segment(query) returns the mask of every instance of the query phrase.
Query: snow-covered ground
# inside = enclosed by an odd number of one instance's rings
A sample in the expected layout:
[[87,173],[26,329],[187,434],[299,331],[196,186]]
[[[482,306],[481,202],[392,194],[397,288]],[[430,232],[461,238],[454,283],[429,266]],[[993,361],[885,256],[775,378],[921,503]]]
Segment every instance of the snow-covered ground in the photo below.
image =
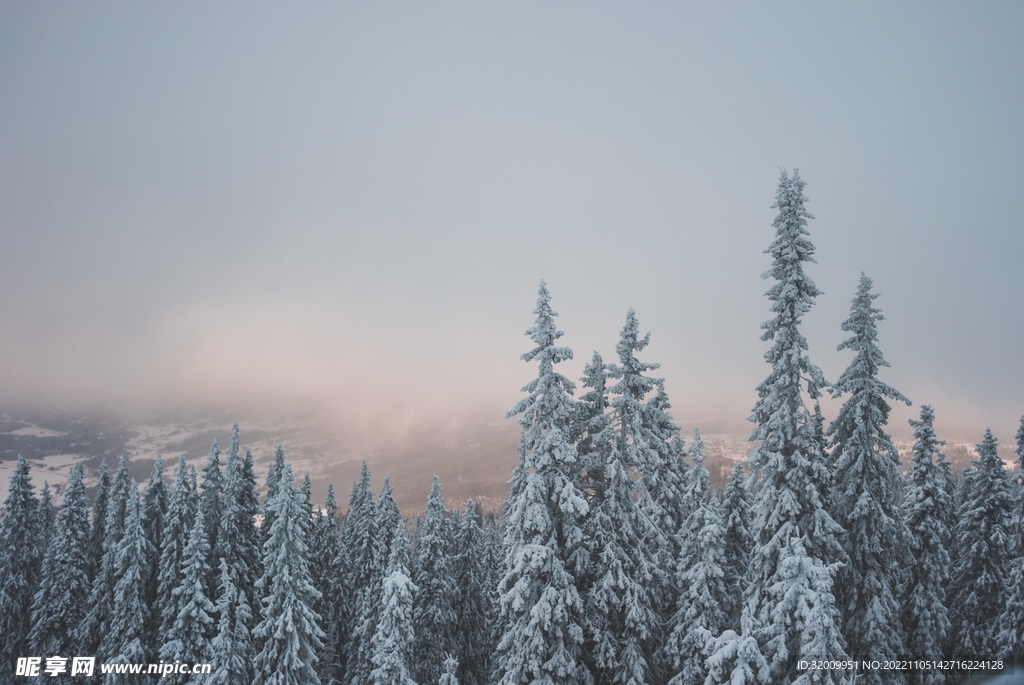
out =
[[[441,475],[448,507],[460,507],[469,496],[493,510],[500,507],[508,479],[517,459],[515,447],[519,429],[511,422],[482,426],[473,434],[445,444],[424,443],[400,449],[347,445],[311,420],[274,421],[239,418],[242,448],[251,450],[261,485],[278,443],[282,445],[298,479],[309,473],[316,501],[322,501],[328,484],[333,481],[337,499],[343,511],[362,460],[368,460],[376,491],[384,475],[390,475],[401,508],[409,514],[422,510],[433,474]],[[142,483],[148,478],[157,453],[163,453],[166,478],[172,478],[179,453],[199,471],[207,458],[212,440],[217,439],[222,452],[228,448],[233,420],[221,419],[176,419],[156,418],[133,424],[89,416],[61,417],[0,414],[0,502],[4,499],[17,454],[23,454],[31,463],[33,483],[39,489],[46,480],[57,497],[74,462],[85,462],[87,487],[95,484],[100,463],[104,458],[112,471],[122,453],[130,459],[133,477]],[[746,434],[702,433],[713,484],[720,488],[737,461],[744,460],[754,446]],[[974,443],[951,441],[944,448],[956,470],[967,467],[975,456]],[[913,440],[895,440],[904,463],[909,464]],[[1009,468],[1014,458],[1011,445],[1000,445],[1000,455]]]

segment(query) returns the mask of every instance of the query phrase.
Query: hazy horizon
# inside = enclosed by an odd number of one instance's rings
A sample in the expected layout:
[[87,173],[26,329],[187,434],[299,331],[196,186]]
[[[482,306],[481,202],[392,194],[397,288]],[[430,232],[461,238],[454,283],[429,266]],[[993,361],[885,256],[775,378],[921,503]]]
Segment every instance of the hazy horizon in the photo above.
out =
[[629,307],[652,338],[641,359],[661,363],[674,416],[685,432],[746,433],[756,387],[768,373],[759,326],[771,314],[765,297],[773,198],[780,170],[798,168],[806,183],[817,262],[807,270],[824,293],[804,322],[812,359],[834,382],[852,357],[836,350],[861,269],[874,280],[881,310],[880,345],[891,365],[882,378],[915,402],[894,409],[888,429],[905,438],[921,404],[934,405],[939,437],[976,442],[987,427],[1009,445],[1024,411],[1024,283],[1017,265],[1024,253],[1022,95],[1024,7],[1013,3],[837,6],[717,4],[709,7],[522,4],[510,7],[465,4],[305,6],[100,3],[85,5],[6,4],[0,8],[0,299],[0,405],[112,412],[125,418],[169,413],[312,418],[347,444],[388,451],[397,460],[446,459],[445,444],[468,444],[516,402],[535,368],[522,362],[539,280],[548,282],[564,341],[576,354],[562,372],[577,379],[595,349],[609,362]]

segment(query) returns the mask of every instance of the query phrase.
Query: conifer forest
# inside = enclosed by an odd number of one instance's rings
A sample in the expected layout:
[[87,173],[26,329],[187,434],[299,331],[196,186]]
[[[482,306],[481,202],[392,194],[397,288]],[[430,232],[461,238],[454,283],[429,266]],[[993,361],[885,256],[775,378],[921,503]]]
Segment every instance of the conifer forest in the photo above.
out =
[[[225,450],[214,441],[202,470],[160,458],[146,484],[131,480],[125,460],[104,467],[89,497],[82,464],[74,466],[58,503],[20,457],[0,517],[0,683],[33,682],[26,659],[37,658],[38,676],[54,682],[249,685],[714,685],[789,684],[942,685],[1024,663],[1024,419],[1016,436],[1016,467],[1003,463],[990,430],[979,436],[974,463],[964,471],[953,470],[933,427],[937,408],[921,403],[911,461],[905,465],[886,430],[892,404],[911,401],[882,379],[887,363],[879,345],[880,310],[868,275],[855,284],[839,350],[850,362],[840,377],[828,380],[813,360],[800,325],[820,293],[805,269],[814,258],[803,179],[794,171],[779,178],[766,284],[771,316],[761,326],[768,369],[751,412],[751,450],[720,491],[712,487],[700,433],[681,434],[656,363],[644,358],[650,336],[630,309],[611,357],[593,353],[581,379],[570,379],[557,370],[574,352],[563,345],[549,288],[541,282],[523,359],[536,372],[506,416],[520,425],[519,456],[501,511],[485,511],[471,499],[460,512],[447,509],[436,476],[422,517],[403,517],[388,480],[374,493],[366,463],[345,504],[330,486],[325,502],[312,501],[310,477],[295,473],[281,447],[266,473],[258,473],[237,424]],[[210,664],[209,673],[108,671],[74,675],[52,658],[95,657],[96,664]],[[818,403],[826,394],[842,402],[834,419],[824,417]]]

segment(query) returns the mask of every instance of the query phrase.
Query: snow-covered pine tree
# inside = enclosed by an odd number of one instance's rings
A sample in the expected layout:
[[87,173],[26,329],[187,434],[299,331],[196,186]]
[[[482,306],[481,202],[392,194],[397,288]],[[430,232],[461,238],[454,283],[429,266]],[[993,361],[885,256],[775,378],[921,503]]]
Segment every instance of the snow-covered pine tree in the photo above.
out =
[[1015,548],[1008,583],[1008,598],[1001,617],[999,638],[1000,652],[1004,659],[1019,664],[1024,663],[1024,418],[1023,416],[1016,437],[1017,472],[1013,480],[1014,488],[1015,509],[1012,518],[1012,530],[1016,531],[1016,540],[1011,540]]
[[374,625],[365,625],[361,617],[373,615],[372,608],[377,606],[379,596],[372,596],[375,579],[379,578],[380,552],[377,542],[379,535],[378,511],[370,484],[370,473],[365,461],[361,468],[360,479],[353,484],[349,502],[349,509],[341,532],[342,552],[335,567],[344,575],[337,582],[346,590],[343,600],[344,625],[339,627],[341,643],[345,659],[345,683],[353,685],[366,685],[373,666],[370,660]]
[[[856,356],[832,388],[833,398],[849,395],[829,429],[836,466],[830,512],[834,520],[845,529],[844,545],[849,562],[840,572],[836,592],[837,602],[843,612],[848,653],[857,658],[892,660],[901,656],[903,643],[900,631],[898,595],[899,554],[893,554],[893,548],[907,538],[898,500],[902,480],[899,453],[884,429],[891,409],[888,399],[910,404],[910,400],[877,378],[881,369],[889,366],[877,344],[877,322],[884,319],[880,310],[872,305],[878,295],[872,292],[872,281],[862,271],[850,315],[842,324],[842,329],[853,334],[836,348],[852,350]],[[896,685],[905,682],[903,671],[878,669],[862,672],[862,679],[869,685]]]
[[506,505],[504,575],[499,585],[502,633],[496,649],[495,680],[499,685],[518,685],[523,682],[573,684],[590,682],[589,674],[581,661],[584,636],[581,626],[583,607],[573,576],[564,565],[582,542],[581,520],[589,510],[583,495],[566,474],[567,467],[578,458],[569,436],[569,422],[573,407],[573,382],[553,369],[555,364],[572,358],[571,349],[555,345],[562,332],[557,329],[546,283],[540,282],[535,324],[526,333],[537,346],[522,355],[524,362],[539,361],[538,376],[525,385],[522,391],[529,394],[507,412],[506,417],[518,416],[521,487],[510,493]]
[[90,590],[88,571],[88,552],[89,533],[88,506],[83,482],[84,470],[81,463],[76,463],[71,470],[60,508],[57,530],[47,550],[43,564],[39,589],[34,596],[31,615],[32,626],[28,642],[33,653],[43,655],[77,654],[76,628],[83,617]]
[[257,584],[262,597],[261,620],[252,633],[261,646],[254,663],[254,685],[320,685],[315,669],[316,659],[324,634],[318,625],[321,618],[311,609],[319,594],[312,584],[309,571],[309,551],[307,545],[309,520],[305,518],[300,494],[295,488],[291,466],[285,462],[278,485],[278,492],[267,506],[274,514],[274,521],[264,548],[264,574]]
[[594,582],[586,600],[588,639],[596,680],[640,684],[652,682],[652,657],[656,650],[652,629],[658,625],[654,596],[665,585],[660,579],[655,551],[669,542],[650,515],[654,508],[654,495],[638,478],[658,470],[661,457],[656,445],[662,439],[653,432],[645,399],[659,382],[642,374],[658,366],[639,361],[634,354],[648,346],[650,335],[640,338],[638,321],[631,308],[616,348],[620,363],[608,366],[608,378],[619,381],[608,389],[611,408],[609,424],[597,440],[609,442],[609,450],[604,497],[596,503],[587,522]]
[[[206,534],[209,547],[207,587],[207,596],[215,596],[218,579],[216,570],[219,566],[214,553],[217,548],[220,522],[223,515],[224,503],[224,478],[221,466],[220,451],[216,438],[212,442],[207,462],[202,469],[203,478],[199,489],[200,495],[199,508],[202,512],[206,528]],[[237,424],[235,424],[235,436],[237,439]],[[237,442],[234,448],[237,452]]]
[[768,685],[770,681],[770,668],[760,651],[757,641],[752,635],[753,629],[749,615],[744,614],[741,633],[729,629],[709,641],[705,649],[706,658],[705,663],[708,673],[703,685]]
[[495,634],[493,617],[495,604],[494,589],[489,586],[490,575],[487,568],[486,532],[480,526],[481,516],[480,507],[469,498],[457,533],[454,577],[456,585],[461,590],[458,604],[454,642],[459,664],[458,669],[459,681],[466,685],[487,685],[490,672],[490,658],[494,648]]
[[256,491],[256,478],[252,468],[252,454],[247,450],[243,458],[240,453],[239,428],[235,422],[223,474],[223,488],[221,496],[221,517],[216,548],[210,558],[215,559],[218,567],[212,571],[217,577],[217,586],[220,586],[219,559],[226,559],[235,587],[246,594],[246,603],[251,607],[255,601],[255,583],[260,575],[260,541],[256,521],[259,511],[259,497]]
[[746,575],[750,558],[751,542],[749,514],[750,502],[745,482],[746,478],[744,464],[740,460],[731,473],[724,492],[722,506],[722,514],[724,530],[723,568],[727,590],[727,601],[723,608],[727,621],[727,626],[735,631],[740,629],[740,620],[742,609],[742,598],[745,594]]
[[[815,431],[814,417],[805,404],[802,391],[805,386],[810,399],[817,399],[826,383],[820,370],[807,358],[807,343],[798,326],[820,292],[804,271],[803,262],[813,262],[814,248],[808,237],[803,181],[796,170],[792,175],[782,172],[776,198],[775,240],[766,251],[773,259],[772,266],[763,276],[777,281],[767,292],[775,317],[763,323],[762,340],[774,343],[765,356],[773,371],[757,388],[759,398],[749,419],[757,425],[750,438],[761,443],[748,456],[753,477],[759,478],[752,508],[752,535],[754,543],[746,600],[750,611],[751,627],[772,670],[773,681],[785,685],[807,674],[797,667],[801,659],[845,660],[847,656],[839,627],[842,618],[836,609],[829,572],[845,557],[839,538],[843,531],[826,510],[822,495],[831,477]],[[810,640],[804,629],[807,609],[815,611],[818,634],[833,641]],[[838,674],[815,672],[827,681]]]
[[608,406],[607,391],[607,370],[599,353],[594,350],[591,362],[584,367],[584,374],[580,381],[581,386],[587,389],[574,405],[572,417],[570,421],[570,439],[577,447],[579,467],[573,466],[569,472],[580,476],[580,481],[576,483],[577,488],[592,500],[599,500],[603,493],[608,446],[596,443],[596,436],[600,435],[607,425],[609,420],[606,410]]
[[88,610],[79,628],[78,638],[83,650],[100,658],[106,658],[113,655],[102,651],[101,642],[110,631],[111,611],[116,602],[115,589],[119,548],[124,533],[131,482],[128,473],[126,457],[121,457],[119,464],[111,485],[104,530],[103,553],[98,573],[93,580],[88,606]]
[[302,484],[300,488],[301,500],[302,505],[307,514],[307,519],[312,523],[313,518],[312,487],[311,478],[307,472],[304,476]]
[[251,669],[253,654],[251,635],[248,627],[252,624],[251,609],[247,603],[246,596],[234,583],[226,561],[222,558],[220,562],[220,592],[216,607],[216,611],[218,618],[218,634],[210,643],[211,663],[216,667],[209,679],[209,685],[248,685],[252,682]]
[[1017,531],[1020,535],[1020,539],[1017,543],[1017,555],[1024,555],[1024,415],[1021,418],[1021,424],[1017,431],[1016,440],[1017,438],[1017,475],[1014,476],[1014,484],[1017,485],[1017,511],[1016,515]]
[[339,535],[337,504],[333,484],[329,484],[324,504],[315,517],[312,530],[311,559],[311,578],[321,597],[313,608],[321,618],[321,626],[325,633],[321,651],[318,655],[317,672],[322,685],[331,685],[340,681],[344,674],[341,668],[343,661],[338,651],[339,639],[339,623],[342,619],[338,610],[341,595],[345,590],[337,585],[339,574],[336,564],[341,551]]
[[450,654],[447,654],[443,666],[443,671],[437,685],[459,685],[459,680],[457,676],[457,672],[459,665],[459,660]]
[[261,538],[257,523],[261,509],[259,495],[257,491],[257,479],[254,468],[254,460],[251,451],[247,449],[242,460],[240,493],[236,495],[240,504],[238,513],[239,517],[238,530],[242,533],[240,537],[242,541],[242,558],[246,559],[252,581],[251,585],[238,587],[245,592],[251,607],[255,602],[255,582],[262,574]]
[[[692,467],[689,472],[683,495],[684,508],[687,513],[687,519],[703,505],[710,496],[710,474],[703,463],[706,459],[706,450],[705,445],[700,435],[699,429],[695,429],[692,443],[687,452],[690,458]],[[681,541],[684,547],[690,545],[686,533],[683,533]],[[691,529],[681,524],[680,529],[688,530],[694,534],[698,533],[700,529]]]
[[[182,583],[173,590],[174,602],[181,607],[175,618],[167,639],[160,649],[160,659],[166,662],[199,663],[209,662],[212,652],[210,640],[214,622],[212,616],[216,610],[207,593],[207,579],[209,575],[208,560],[210,553],[210,546],[206,536],[205,516],[201,506],[195,518],[182,559],[183,573]],[[191,680],[191,674],[169,674],[171,685],[183,685]]]
[[183,453],[179,458],[175,476],[175,483],[170,495],[163,533],[159,567],[157,596],[155,607],[161,618],[161,625],[158,634],[158,643],[162,645],[172,639],[171,632],[177,617],[183,606],[180,601],[180,595],[175,595],[173,591],[183,583],[185,550],[198,510],[198,500]]
[[404,524],[404,520],[393,495],[393,489],[390,482],[390,477],[386,476],[383,481],[380,493],[378,497],[378,509],[377,518],[380,532],[378,540],[379,544],[379,549],[377,553],[379,560],[380,575],[379,579],[381,583],[387,572],[387,561],[390,555],[391,545],[391,540],[398,522]]
[[53,497],[48,482],[44,480],[44,483],[40,493],[39,512],[39,540],[40,548],[44,553],[56,529],[57,511],[53,501]]
[[[672,632],[669,637],[667,652],[673,656],[671,685],[702,685],[705,679],[704,652],[708,643],[726,627],[727,616],[724,610],[728,605],[728,594],[723,567],[724,561],[724,532],[718,500],[714,496],[700,502],[683,526],[692,533],[687,536],[686,547],[678,561],[679,584],[683,589],[677,603]],[[707,472],[698,460],[690,473]]]
[[100,465],[97,485],[93,499],[90,520],[90,533],[88,549],[88,563],[90,584],[92,583],[101,568],[103,552],[103,542],[105,538],[105,529],[107,513],[109,506],[110,490],[111,484],[105,458]]
[[416,634],[412,655],[413,678],[419,683],[433,683],[440,677],[443,655],[454,650],[457,615],[456,610],[461,596],[455,581],[454,553],[449,516],[442,499],[440,479],[435,474],[427,502],[416,551],[416,561],[412,578],[418,590],[414,596],[413,611]]
[[649,494],[647,514],[657,531],[650,541],[655,580],[652,595],[652,607],[659,620],[652,626],[652,680],[659,682],[664,680],[673,669],[674,657],[663,650],[672,629],[671,623],[681,594],[684,590],[677,572],[678,561],[683,552],[683,538],[680,533],[690,512],[685,495],[689,474],[684,460],[684,444],[679,428],[668,413],[670,405],[662,379],[656,379],[655,393],[645,405],[644,422],[650,433],[650,446],[656,457],[648,461],[648,466],[642,473],[642,483]]
[[14,472],[10,478],[8,493],[4,503],[3,515],[0,519],[0,648],[0,654],[5,655],[4,678],[12,672],[14,657],[27,655],[28,637],[32,627],[31,610],[38,585],[42,554],[40,542],[41,536],[38,514],[39,503],[34,496],[29,464],[20,454]]
[[[928,654],[942,654],[942,647],[950,628],[945,589],[949,576],[951,535],[946,523],[948,510],[953,507],[938,463],[944,441],[938,440],[933,429],[934,411],[930,405],[922,405],[919,420],[909,420],[914,430],[913,465],[908,475],[903,504],[904,519],[908,530],[908,542],[913,562],[908,570],[909,582],[904,591],[902,606],[902,624],[907,655],[917,657]],[[945,681],[942,671],[911,671],[908,676],[909,685],[942,685]]]
[[411,677],[409,663],[411,659],[415,637],[413,607],[417,587],[410,578],[408,568],[409,552],[404,521],[398,520],[389,536],[390,540],[389,559],[381,586],[379,621],[376,625],[372,640],[372,653],[371,660],[374,667],[369,676],[370,685],[416,685]]
[[147,483],[142,502],[143,531],[150,544],[151,556],[146,562],[144,602],[150,609],[145,634],[145,646],[150,653],[157,653],[162,643],[159,637],[159,631],[162,621],[158,606],[159,574],[163,532],[168,505],[168,494],[163,475],[164,467],[162,455],[158,453],[154,465],[154,469]]
[[1013,553],[1015,557],[1024,557],[1024,416],[1022,416],[1018,430],[1015,437],[1016,441],[1016,473],[1012,480],[1014,493],[1014,499],[1013,528],[1016,532],[1016,538],[1012,540]]
[[1000,618],[999,627],[999,633],[997,637],[998,655],[1004,660],[1018,665],[1024,663],[1024,556],[1015,558],[1011,563],[1011,568],[1008,580],[1008,596]]
[[[381,609],[380,600],[383,582],[387,572],[387,564],[392,546],[392,538],[396,526],[400,521],[404,527],[404,520],[393,497],[393,491],[389,477],[385,477],[378,499],[375,522],[378,534],[373,542],[375,548],[370,558],[373,567],[367,576],[367,585],[361,588],[357,597],[358,603],[355,623],[358,642],[357,662],[364,669],[373,669],[373,647],[372,640],[379,622]],[[409,668],[415,670],[414,662]]]
[[266,479],[266,486],[267,492],[265,502],[262,522],[260,530],[261,537],[260,548],[265,544],[266,540],[269,536],[269,532],[273,522],[273,515],[269,508],[269,504],[274,495],[276,495],[285,462],[285,455],[282,445],[279,444],[276,449],[274,459],[268,471]]
[[990,430],[986,430],[982,442],[977,445],[978,458],[962,476],[968,493],[961,509],[955,539],[960,551],[954,569],[950,592],[951,650],[953,654],[967,658],[989,658],[998,652],[997,640],[999,623],[1006,597],[1010,566],[1009,548],[1012,499],[1009,480],[997,451],[997,442]]
[[[149,609],[144,602],[146,562],[151,553],[150,544],[144,535],[141,507],[137,484],[132,479],[129,483],[122,536],[115,549],[113,602],[109,617],[109,631],[102,635],[96,659],[118,664],[146,662],[150,656],[144,643],[146,623]],[[128,683],[136,685],[146,682],[148,676],[136,674],[107,675],[106,683],[113,685]]]

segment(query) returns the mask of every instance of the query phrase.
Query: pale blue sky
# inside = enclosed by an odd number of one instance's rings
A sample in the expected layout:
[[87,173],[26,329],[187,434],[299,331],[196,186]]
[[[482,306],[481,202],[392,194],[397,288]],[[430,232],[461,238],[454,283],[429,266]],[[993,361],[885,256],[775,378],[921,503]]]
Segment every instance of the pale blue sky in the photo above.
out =
[[[952,3],[88,3],[3,2],[0,16],[0,394],[9,399],[110,403],[120,408],[291,403],[321,407],[330,420],[361,430],[427,421],[499,420],[533,370],[521,362],[538,280],[546,277],[575,359],[566,372],[576,378],[594,348],[610,359],[628,306],[653,335],[648,360],[662,362],[676,417],[682,424],[741,431],[766,368],[758,325],[770,315],[760,274],[768,265],[773,197],[780,169],[799,167],[806,181],[819,264],[808,269],[824,293],[805,323],[813,360],[834,380],[850,359],[835,349],[862,268],[882,295],[881,346],[893,367],[883,377],[916,402],[933,403],[947,436],[978,439],[987,425],[1008,443],[1024,410],[1024,208],[1024,5],[1016,2]],[[895,412],[893,430],[901,434],[915,409]]]

